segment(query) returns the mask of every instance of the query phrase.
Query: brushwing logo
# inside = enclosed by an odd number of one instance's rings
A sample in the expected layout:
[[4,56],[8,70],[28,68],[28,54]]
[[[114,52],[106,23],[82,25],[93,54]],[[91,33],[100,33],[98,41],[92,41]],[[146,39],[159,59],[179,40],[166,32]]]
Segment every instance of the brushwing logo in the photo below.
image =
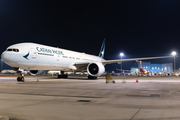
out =
[[99,57],[103,58],[104,57],[105,45],[106,40],[105,37],[102,45],[101,48],[99,55]]
[[28,54],[27,54],[24,56],[23,57],[28,60],[30,59],[28,59],[29,53],[28,51]]

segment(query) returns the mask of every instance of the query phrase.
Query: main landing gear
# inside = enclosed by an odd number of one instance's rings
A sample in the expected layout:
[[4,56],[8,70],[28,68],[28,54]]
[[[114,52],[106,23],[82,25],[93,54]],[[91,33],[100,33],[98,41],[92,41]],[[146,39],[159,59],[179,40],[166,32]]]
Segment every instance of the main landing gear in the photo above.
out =
[[97,79],[97,77],[89,75],[88,74],[88,79]]
[[24,77],[21,71],[19,71],[19,77],[17,77],[17,81],[20,82],[24,82]]
[[68,75],[63,73],[65,72],[63,71],[60,72],[62,73],[58,75],[58,78],[68,78]]

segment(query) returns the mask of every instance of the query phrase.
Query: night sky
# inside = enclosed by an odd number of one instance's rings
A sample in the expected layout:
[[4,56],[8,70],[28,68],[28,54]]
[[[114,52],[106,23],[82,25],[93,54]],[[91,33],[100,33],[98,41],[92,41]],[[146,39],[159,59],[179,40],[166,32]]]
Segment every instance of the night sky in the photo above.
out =
[[[111,1],[85,0],[80,1],[76,0],[72,1],[68,0],[63,1],[57,0],[48,0],[50,1],[42,0],[0,0],[0,54],[10,45],[23,42],[33,42],[47,45],[86,53],[94,55],[98,55],[104,38],[106,38],[106,46],[104,58],[108,60],[113,59],[120,59],[119,53],[122,52],[126,55],[122,58],[152,57],[161,56],[169,56],[173,50],[180,54],[179,42],[180,43],[180,0],[115,0]],[[151,60],[152,63],[164,63],[173,62],[173,58],[166,58],[168,59],[155,60]],[[121,67],[117,64],[106,65],[106,70],[110,71]],[[123,69],[129,69],[136,62],[123,62]],[[176,60],[176,68],[180,68],[179,56]]]

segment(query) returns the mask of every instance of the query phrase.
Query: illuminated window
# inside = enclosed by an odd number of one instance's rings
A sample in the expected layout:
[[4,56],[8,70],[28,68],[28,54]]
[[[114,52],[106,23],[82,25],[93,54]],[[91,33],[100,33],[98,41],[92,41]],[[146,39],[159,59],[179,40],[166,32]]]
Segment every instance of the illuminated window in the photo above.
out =
[[154,67],[152,67],[152,70],[154,70]]
[[157,67],[154,68],[157,69]]
[[76,59],[73,57],[68,57],[71,59]]
[[51,56],[55,56],[53,54],[49,54],[43,53],[38,53],[38,55],[44,55]]
[[68,56],[63,56],[63,58],[68,58]]

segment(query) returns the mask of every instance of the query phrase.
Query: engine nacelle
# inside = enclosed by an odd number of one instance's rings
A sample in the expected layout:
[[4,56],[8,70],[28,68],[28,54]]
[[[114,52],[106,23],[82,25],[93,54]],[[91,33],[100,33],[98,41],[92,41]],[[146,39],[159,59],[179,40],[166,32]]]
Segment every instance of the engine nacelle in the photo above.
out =
[[32,75],[41,75],[45,73],[46,72],[48,71],[46,70],[31,70],[28,72]]
[[96,77],[101,75],[105,72],[105,68],[103,64],[98,62],[92,62],[94,63],[90,63],[87,67],[87,70],[88,74],[92,76],[96,76]]

